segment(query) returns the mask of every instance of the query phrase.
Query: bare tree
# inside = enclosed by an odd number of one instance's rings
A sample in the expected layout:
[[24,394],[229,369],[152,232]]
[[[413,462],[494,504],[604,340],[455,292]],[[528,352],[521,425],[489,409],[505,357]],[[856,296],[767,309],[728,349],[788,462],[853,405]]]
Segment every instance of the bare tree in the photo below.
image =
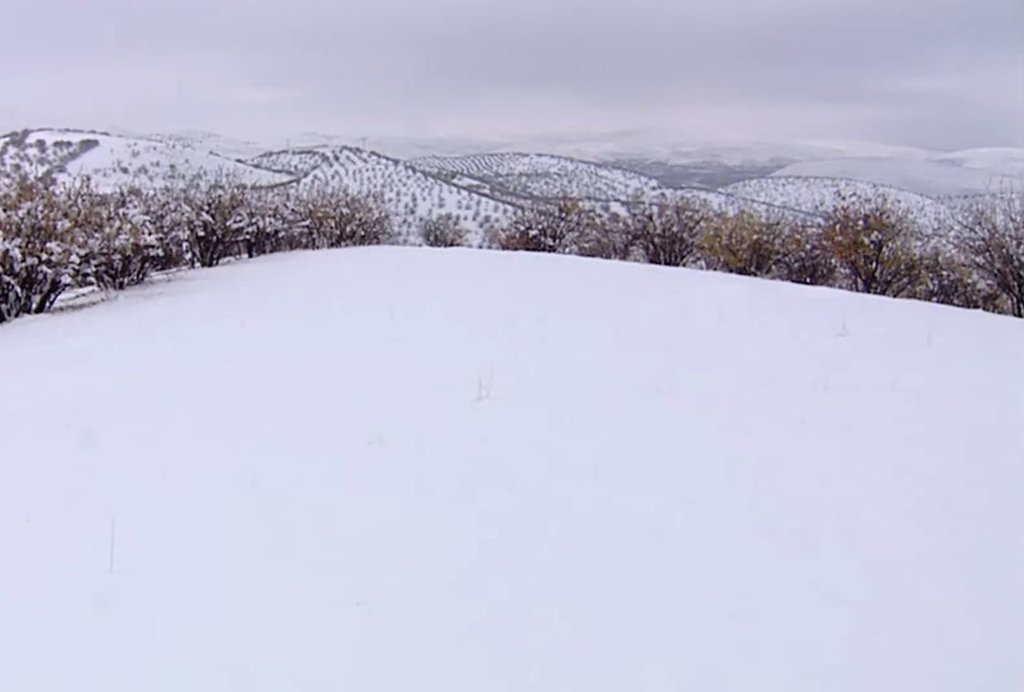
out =
[[1006,301],[1010,314],[1024,318],[1024,195],[1006,193],[971,206],[963,215],[958,241],[961,249],[974,269]]
[[697,254],[700,238],[706,223],[712,218],[712,211],[704,204],[696,200],[662,198],[654,201],[635,202],[630,204],[626,220],[630,245],[638,251],[644,261],[653,264],[672,266],[686,266]]
[[368,245],[386,244],[394,239],[391,216],[376,198],[358,196],[339,190],[321,189],[309,193],[300,205],[300,214],[309,239],[307,247],[313,249]]

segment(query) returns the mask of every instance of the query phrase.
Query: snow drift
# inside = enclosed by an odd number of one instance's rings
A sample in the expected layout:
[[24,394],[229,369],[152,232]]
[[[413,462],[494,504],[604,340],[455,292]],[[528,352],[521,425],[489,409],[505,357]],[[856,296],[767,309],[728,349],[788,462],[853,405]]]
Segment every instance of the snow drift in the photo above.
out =
[[0,329],[0,469],[0,690],[195,692],[231,690],[654,690],[1007,691],[1024,687],[1024,437],[1024,325],[1018,320],[944,307],[705,273],[559,257],[473,251],[376,248],[281,255],[183,275],[87,310],[22,319]]

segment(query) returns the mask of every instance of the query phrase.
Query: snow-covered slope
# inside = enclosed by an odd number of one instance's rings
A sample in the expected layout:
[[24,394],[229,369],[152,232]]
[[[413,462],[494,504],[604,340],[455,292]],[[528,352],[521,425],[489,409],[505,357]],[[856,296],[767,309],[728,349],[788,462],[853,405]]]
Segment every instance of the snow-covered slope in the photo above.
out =
[[378,248],[275,256],[187,275],[88,310],[23,319],[0,328],[2,482],[0,488],[0,690],[137,692],[479,690],[828,690],[832,692],[1011,692],[1024,685],[1020,642],[1024,640],[1024,437],[1024,335],[1017,320],[950,308],[705,273],[528,254]]
[[34,130],[26,139],[25,146],[32,147],[37,141],[51,147],[60,141],[74,145],[75,155],[60,161],[68,175],[89,175],[101,187],[112,187],[127,183],[160,183],[169,176],[190,176],[201,170],[211,172],[222,172],[254,185],[272,185],[287,182],[291,176],[259,169],[241,162],[196,148],[180,141],[142,138],[72,130]]
[[996,175],[1004,176],[1014,179],[1019,186],[1024,187],[1024,148],[986,148],[965,150],[940,156],[939,161],[946,163],[961,166],[967,169],[986,171]]
[[804,177],[843,178],[897,187],[923,195],[934,196],[995,192],[1020,183],[1019,179],[993,173],[990,169],[968,168],[950,162],[928,161],[912,161],[896,159],[850,157],[796,163],[783,168],[772,174],[777,177]]
[[868,200],[884,200],[920,223],[927,230],[943,233],[956,225],[950,207],[935,199],[906,190],[880,184],[848,179],[801,177],[770,177],[746,181],[728,186],[722,191],[742,198],[761,201],[814,213],[824,213],[838,205],[845,198]]
[[472,242],[480,243],[487,231],[506,223],[516,210],[513,206],[471,189],[467,189],[440,179],[402,162],[372,152],[350,147],[299,149],[267,153],[250,160],[253,165],[291,173],[300,177],[300,189],[311,191],[318,189],[344,189],[356,194],[378,196],[391,212],[400,230],[409,237],[413,237],[423,219],[442,214],[454,214],[470,232]]
[[495,191],[523,198],[556,199],[560,197],[573,197],[597,200],[624,200],[649,196],[662,190],[660,184],[653,179],[636,173],[580,160],[542,154],[495,153],[458,157],[429,157],[414,159],[410,163],[420,169],[455,180],[461,177],[483,181]]

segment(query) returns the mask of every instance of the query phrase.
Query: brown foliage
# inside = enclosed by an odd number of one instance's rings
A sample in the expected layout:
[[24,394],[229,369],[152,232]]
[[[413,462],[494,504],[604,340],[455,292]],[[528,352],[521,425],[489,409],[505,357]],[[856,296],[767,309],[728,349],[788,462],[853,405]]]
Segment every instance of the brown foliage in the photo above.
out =
[[773,277],[787,250],[785,239],[785,229],[781,223],[762,219],[749,212],[718,215],[708,221],[699,243],[702,256],[708,268],[748,276]]
[[302,203],[300,212],[307,240],[305,247],[312,249],[335,248],[354,246],[386,244],[394,240],[390,214],[375,199],[356,196],[343,191],[323,190],[311,194]]
[[88,268],[82,259],[81,235],[62,199],[62,191],[51,182],[18,177],[0,191],[0,323],[22,314],[41,313],[49,310],[63,292],[80,281]]
[[921,278],[922,266],[918,244],[920,240],[919,233],[911,221],[885,200],[865,202],[846,200],[828,214],[824,224],[823,243],[839,267],[841,286],[855,291],[896,297],[910,293]]
[[553,210],[538,207],[524,211],[516,216],[508,227],[498,232],[496,236],[496,245],[503,250],[556,253],[579,254],[580,247],[595,222],[593,214],[585,208],[580,200],[562,199]]

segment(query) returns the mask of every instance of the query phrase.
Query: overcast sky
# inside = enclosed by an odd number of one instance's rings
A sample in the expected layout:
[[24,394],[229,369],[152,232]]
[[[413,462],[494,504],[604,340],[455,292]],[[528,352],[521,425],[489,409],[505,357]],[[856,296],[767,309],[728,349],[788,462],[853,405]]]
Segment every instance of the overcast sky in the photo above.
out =
[[247,137],[280,136],[312,131],[358,136],[413,135],[501,136],[654,127],[697,140],[844,138],[949,148],[1024,144],[1024,2],[1018,0],[408,0],[36,0],[5,5],[0,53],[0,128],[49,125],[164,130],[198,128]]

